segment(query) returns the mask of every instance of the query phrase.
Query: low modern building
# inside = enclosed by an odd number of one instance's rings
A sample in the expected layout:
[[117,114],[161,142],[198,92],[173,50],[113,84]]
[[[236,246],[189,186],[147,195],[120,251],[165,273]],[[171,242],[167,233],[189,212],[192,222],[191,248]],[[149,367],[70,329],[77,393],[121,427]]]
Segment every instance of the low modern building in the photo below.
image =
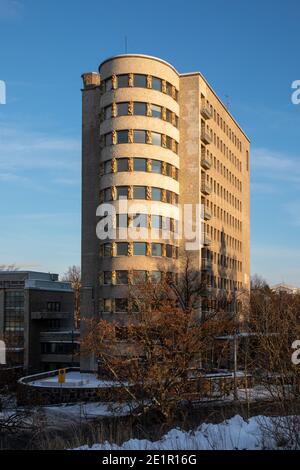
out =
[[79,332],[74,330],[74,294],[70,284],[66,282],[59,282],[57,274],[44,273],[28,271],[1,271],[0,276],[0,338],[5,341],[6,351],[6,365],[11,367],[22,366],[27,373],[45,371],[67,366],[78,365],[79,359],[77,352],[79,351]]
[[272,285],[271,290],[277,293],[281,293],[282,292],[290,294],[300,294],[300,288],[290,285],[283,283],[280,284]]

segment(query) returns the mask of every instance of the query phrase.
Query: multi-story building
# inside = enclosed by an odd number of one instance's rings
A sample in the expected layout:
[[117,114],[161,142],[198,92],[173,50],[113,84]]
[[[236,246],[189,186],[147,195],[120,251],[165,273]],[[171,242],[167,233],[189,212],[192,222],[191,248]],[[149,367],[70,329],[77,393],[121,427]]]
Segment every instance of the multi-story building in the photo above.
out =
[[44,371],[72,365],[77,365],[79,361],[78,353],[79,341],[78,342],[79,332],[74,330],[73,311],[74,293],[69,283],[58,281],[58,275],[54,274],[26,271],[1,271],[0,276],[0,338],[4,339],[6,347],[6,362],[8,367],[22,366],[27,372]]
[[[179,74],[173,66],[158,58],[135,54],[126,54],[110,58],[101,63],[98,73],[83,73],[83,112],[82,261],[82,315],[120,318],[127,309],[128,284],[149,278],[158,281],[165,276],[175,281],[185,261],[187,249],[185,230],[183,238],[177,236],[183,218],[181,209],[190,203],[194,209],[191,219],[196,224],[196,206],[203,205],[202,239],[190,249],[194,269],[200,271],[210,293],[212,289],[223,291],[249,289],[249,175],[250,141],[200,72]],[[111,203],[116,211],[116,228],[136,226],[148,229],[138,241],[118,232],[113,240],[98,240],[95,227],[101,218],[95,212],[101,203]],[[210,308],[211,303],[204,294],[202,308]],[[167,237],[161,235],[167,225],[169,233]],[[141,209],[133,207],[131,203],[142,203]],[[128,201],[129,207],[124,207],[124,199]]]

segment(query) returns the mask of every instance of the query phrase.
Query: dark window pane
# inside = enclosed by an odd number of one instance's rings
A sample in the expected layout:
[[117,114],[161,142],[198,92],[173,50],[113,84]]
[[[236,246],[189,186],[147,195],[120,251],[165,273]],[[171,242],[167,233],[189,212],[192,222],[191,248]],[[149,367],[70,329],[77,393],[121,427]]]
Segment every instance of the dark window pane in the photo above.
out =
[[139,102],[135,102],[134,105],[134,114],[137,115],[141,115],[145,116],[147,114],[146,112],[147,110],[146,103]]
[[168,108],[166,111],[166,120],[169,122],[173,121],[172,120],[172,113]]
[[111,200],[111,188],[108,188],[104,190],[104,201],[106,202]]
[[105,91],[110,91],[112,88],[112,81],[110,78],[106,80],[105,83]]
[[140,158],[135,158],[134,161],[134,167],[133,165],[134,171],[146,171],[146,159]]
[[168,81],[167,83],[167,94],[171,96],[172,94],[172,86]]
[[166,172],[167,176],[171,177],[172,175],[172,165],[168,164],[167,163]]
[[128,103],[126,102],[122,103],[118,103],[117,106],[117,112],[118,116],[128,115]]
[[111,160],[109,160],[105,162],[104,165],[104,173],[106,174],[111,173]]
[[166,255],[168,258],[172,258],[172,246],[168,244],[166,246]]
[[128,74],[121,74],[123,75],[118,75],[118,88],[127,87],[128,87]]
[[159,271],[152,271],[151,276],[151,281],[157,283],[161,282],[161,272]]
[[152,143],[153,145],[157,145],[161,146],[161,134],[154,132],[152,132]]
[[117,187],[117,199],[122,199],[120,198],[127,199],[128,194],[128,190],[127,186],[121,186]]
[[172,138],[168,136],[167,135],[166,141],[167,147],[168,149],[172,149]]
[[161,189],[159,188],[152,188],[152,200],[157,201],[161,201]]
[[161,174],[162,166],[161,161],[156,160],[152,160],[152,172],[155,173]]
[[147,278],[147,272],[142,270],[134,270],[133,273],[133,282],[134,284],[138,284],[146,282]]
[[128,159],[126,158],[117,159],[117,171],[120,172],[124,171],[128,171]]
[[136,199],[146,199],[146,187],[142,186],[134,186],[133,189],[133,198]]
[[111,271],[105,271],[104,274],[104,285],[108,285],[111,284]]
[[110,119],[112,116],[112,111],[111,113],[112,109],[111,106],[109,106],[105,108],[105,119]]
[[134,74],[134,86],[137,87],[146,87],[147,83],[146,75],[136,74]]
[[115,301],[115,311],[118,312],[122,312],[122,313],[127,311],[128,305],[128,299],[120,299],[116,298]]
[[127,143],[128,143],[128,131],[126,130],[119,130],[121,131],[117,131],[118,140],[117,138],[117,140],[118,144]]
[[120,256],[127,256],[128,252],[128,243],[124,242],[120,242],[122,243],[117,243],[117,255]]
[[162,85],[161,79],[154,77],[152,79],[152,88],[156,90],[161,91]]
[[117,271],[116,274],[116,283],[119,284],[128,284],[128,271]]
[[171,204],[172,202],[172,192],[167,190],[166,193],[166,202]]
[[146,243],[142,242],[134,242],[133,247],[134,247],[133,254],[137,256],[145,256],[146,254]]
[[109,133],[105,135],[105,145],[107,146],[112,145],[112,135],[113,134]]
[[152,256],[161,256],[162,254],[162,245],[159,243],[152,243]]
[[146,132],[144,131],[139,130],[135,130],[134,133],[134,142],[137,143],[145,143],[146,141]]
[[111,255],[111,243],[108,243],[104,244],[103,256],[104,255],[106,257],[110,257]]

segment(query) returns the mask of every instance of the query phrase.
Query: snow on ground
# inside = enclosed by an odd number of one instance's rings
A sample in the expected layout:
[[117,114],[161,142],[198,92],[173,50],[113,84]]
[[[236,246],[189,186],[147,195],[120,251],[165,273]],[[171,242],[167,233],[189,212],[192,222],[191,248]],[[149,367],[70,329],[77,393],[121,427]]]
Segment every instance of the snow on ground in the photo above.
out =
[[253,417],[246,421],[238,415],[219,424],[202,424],[195,432],[185,432],[178,429],[173,429],[166,434],[161,440],[153,442],[146,440],[131,439],[119,446],[106,441],[102,444],[95,444],[91,447],[85,445],[73,450],[247,450],[259,450],[263,448],[268,449],[275,448],[275,444],[270,439],[266,439],[261,429],[261,425],[265,426],[272,423],[270,418],[262,416]]
[[42,407],[42,409],[46,415],[49,420],[53,419],[53,420],[57,419],[64,420],[72,419],[75,421],[82,419],[89,419],[98,417],[117,416],[124,416],[130,413],[130,407],[124,404],[97,402],[91,402],[89,403],[80,403],[52,406],[46,406]]

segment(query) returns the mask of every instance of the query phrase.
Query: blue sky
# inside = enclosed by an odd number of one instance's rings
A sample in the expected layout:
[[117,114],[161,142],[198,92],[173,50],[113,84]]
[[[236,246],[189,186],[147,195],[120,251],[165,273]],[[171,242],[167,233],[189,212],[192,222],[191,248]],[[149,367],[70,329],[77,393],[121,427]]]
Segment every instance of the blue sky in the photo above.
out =
[[231,111],[252,140],[251,252],[251,271],[262,275],[272,283],[284,281],[300,286],[300,192],[300,161],[299,156],[300,106],[291,103],[291,83],[300,78],[299,48],[300,38],[300,2],[296,0],[219,0],[153,1],[149,2],[115,0],[111,2],[91,0],[0,0],[0,80],[5,80],[7,87],[7,104],[0,107],[0,264],[14,263],[23,268],[63,273],[69,265],[80,263],[80,198],[81,74],[85,71],[97,70],[98,64],[108,56],[124,52],[124,36],[128,37],[128,52],[156,55],[170,62],[181,72],[200,70],[223,100],[229,94]]

